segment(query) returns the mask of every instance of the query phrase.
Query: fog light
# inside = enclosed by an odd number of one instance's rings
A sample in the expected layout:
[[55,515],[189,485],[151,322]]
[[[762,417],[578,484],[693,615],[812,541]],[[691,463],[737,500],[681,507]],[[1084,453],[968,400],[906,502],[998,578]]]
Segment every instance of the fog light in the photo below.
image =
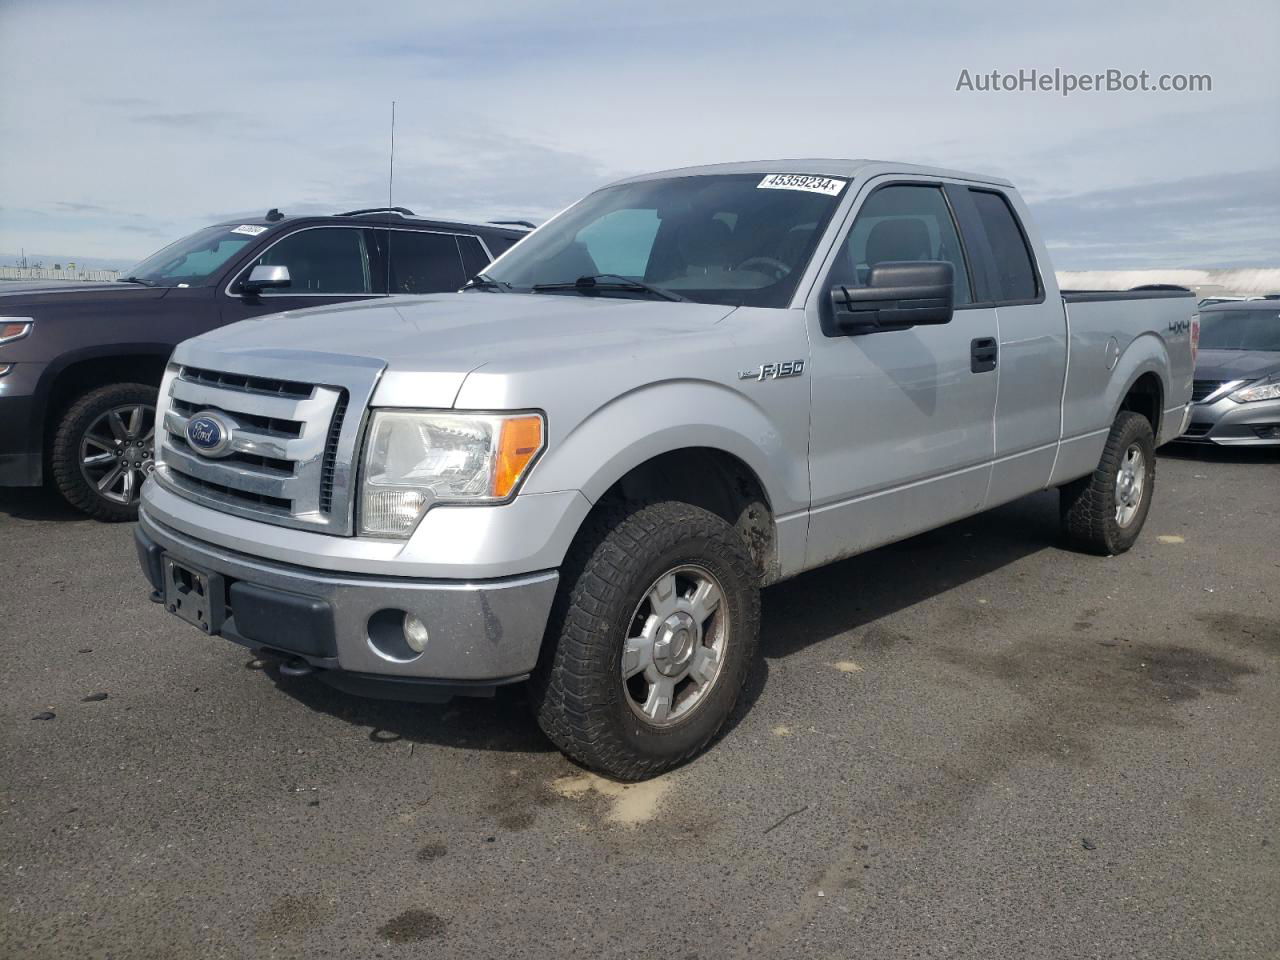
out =
[[421,653],[425,650],[429,637],[428,630],[425,624],[415,615],[406,613],[403,626],[405,638],[408,646],[417,653]]

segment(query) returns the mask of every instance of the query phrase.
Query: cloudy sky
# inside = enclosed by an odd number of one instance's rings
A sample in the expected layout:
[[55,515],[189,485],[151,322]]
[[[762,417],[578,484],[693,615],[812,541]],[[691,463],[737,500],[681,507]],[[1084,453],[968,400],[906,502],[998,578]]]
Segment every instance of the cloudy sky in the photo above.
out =
[[[198,226],[244,213],[332,211],[386,203],[389,102],[398,101],[395,202],[423,213],[464,218],[543,218],[597,185],[635,172],[723,160],[818,156],[898,159],[999,173],[1017,182],[1033,206],[1060,268],[1280,265],[1280,83],[1275,64],[1280,15],[1276,0],[1036,3],[1012,0],[985,3],[851,2],[808,6],[749,0],[624,3],[570,0],[446,3],[419,0],[273,3],[99,2],[0,0],[0,262],[11,263],[20,248],[46,259],[100,258],[123,267]],[[1211,93],[957,92],[960,75],[1030,70],[1211,75]]]

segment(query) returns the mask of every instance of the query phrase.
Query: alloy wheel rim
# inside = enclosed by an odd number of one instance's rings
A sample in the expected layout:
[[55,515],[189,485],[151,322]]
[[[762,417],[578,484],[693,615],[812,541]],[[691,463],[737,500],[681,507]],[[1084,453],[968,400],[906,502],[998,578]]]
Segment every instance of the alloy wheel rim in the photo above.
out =
[[630,618],[621,658],[622,691],[630,709],[641,719],[653,726],[669,726],[685,719],[704,704],[722,672],[730,636],[730,624],[724,590],[715,576],[702,565],[685,564],[664,572],[646,590]]
[[1146,480],[1145,456],[1138,444],[1131,444],[1126,451],[1117,473],[1115,493],[1116,509],[1115,519],[1120,527],[1127,527],[1132,523],[1141,506]]
[[79,453],[80,471],[87,483],[104,499],[123,505],[136,503],[143,481],[154,469],[154,443],[155,407],[147,404],[126,404],[111,408],[93,421],[81,438]]

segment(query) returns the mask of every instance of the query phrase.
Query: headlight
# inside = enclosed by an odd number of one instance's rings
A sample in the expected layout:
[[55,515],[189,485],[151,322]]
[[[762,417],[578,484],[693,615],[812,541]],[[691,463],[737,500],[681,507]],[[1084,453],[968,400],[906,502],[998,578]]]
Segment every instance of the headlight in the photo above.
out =
[[390,410],[375,410],[370,423],[363,464],[359,532],[364,535],[407,537],[431,503],[491,503],[504,501],[511,497],[544,444],[544,419],[539,414],[486,415]]
[[1239,403],[1245,403],[1257,401],[1280,399],[1280,378],[1273,377],[1239,389],[1228,395],[1230,399]]

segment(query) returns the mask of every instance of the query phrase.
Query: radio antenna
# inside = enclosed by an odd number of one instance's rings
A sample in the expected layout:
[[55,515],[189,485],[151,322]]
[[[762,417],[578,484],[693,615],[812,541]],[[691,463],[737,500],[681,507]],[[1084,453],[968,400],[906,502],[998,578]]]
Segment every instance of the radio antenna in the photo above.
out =
[[395,115],[396,101],[392,100],[391,106],[390,151],[388,185],[386,259],[386,294],[391,295],[391,250],[392,226],[391,221],[393,205],[394,162],[395,140]]

